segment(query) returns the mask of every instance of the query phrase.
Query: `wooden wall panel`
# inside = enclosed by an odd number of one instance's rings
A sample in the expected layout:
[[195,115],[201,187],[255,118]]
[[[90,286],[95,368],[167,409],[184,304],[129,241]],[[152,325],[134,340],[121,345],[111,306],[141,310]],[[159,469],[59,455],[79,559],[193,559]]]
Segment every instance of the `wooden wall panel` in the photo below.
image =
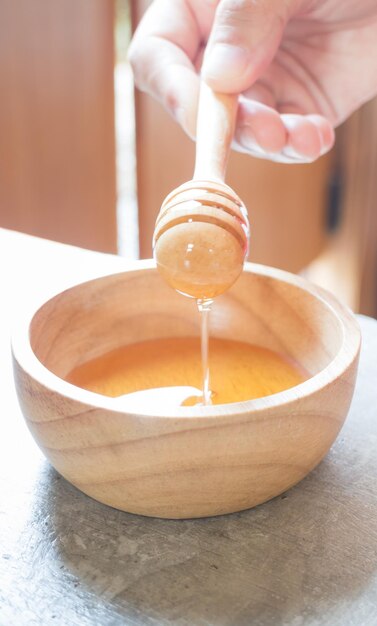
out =
[[230,162],[228,181],[237,191],[244,200],[248,208],[251,228],[250,260],[296,272],[301,270],[314,258],[319,254],[326,244],[326,217],[328,188],[331,171],[332,155],[328,155],[312,164],[296,165],[278,164],[233,153]]
[[324,252],[310,267],[308,273],[309,278],[331,290],[355,311],[372,316],[377,318],[377,98],[359,109],[338,131],[337,144],[337,156],[338,166],[343,182],[340,221],[338,230],[329,238],[328,245]]
[[107,252],[116,250],[116,203],[113,78],[114,54],[113,48],[114,10],[113,0],[1,0],[0,5],[0,208],[0,226]]

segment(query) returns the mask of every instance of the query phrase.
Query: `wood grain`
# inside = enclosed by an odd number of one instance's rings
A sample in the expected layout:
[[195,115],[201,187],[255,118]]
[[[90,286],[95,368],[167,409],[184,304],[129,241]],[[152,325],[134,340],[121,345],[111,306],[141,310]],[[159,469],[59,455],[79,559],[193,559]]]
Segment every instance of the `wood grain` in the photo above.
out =
[[0,4],[0,75],[1,95],[0,120],[0,225],[63,242],[97,250],[115,252],[117,247],[113,76],[114,66],[113,38],[114,20],[114,1],[61,0],[3,0]]
[[238,107],[238,95],[216,93],[202,81],[200,88],[196,130],[196,146],[194,179],[201,180],[216,180],[224,182],[230,149],[234,134]]
[[17,392],[28,426],[39,445],[56,469],[71,482],[92,497],[117,508],[146,515],[173,518],[198,517],[226,513],[251,507],[280,493],[303,478],[325,455],[340,429],[346,416],[354,388],[360,340],[358,326],[353,316],[330,295],[298,278],[280,271],[249,265],[240,279],[228,293],[218,299],[213,312],[212,335],[248,341],[282,352],[293,358],[313,375],[308,381],[282,393],[248,402],[212,407],[183,407],[177,410],[129,408],[114,398],[107,398],[75,387],[64,381],[64,376],[76,365],[119,346],[150,338],[198,335],[198,321],[194,303],[175,293],[165,285],[154,268],[116,274],[74,287],[50,300],[34,315],[26,315],[14,331],[13,348]]

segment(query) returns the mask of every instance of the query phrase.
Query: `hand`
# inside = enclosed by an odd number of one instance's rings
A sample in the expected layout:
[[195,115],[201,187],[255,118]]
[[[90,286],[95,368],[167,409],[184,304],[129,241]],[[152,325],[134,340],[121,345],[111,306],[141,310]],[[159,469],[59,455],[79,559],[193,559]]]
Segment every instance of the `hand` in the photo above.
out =
[[130,48],[130,58],[137,86],[160,100],[190,136],[194,138],[200,71],[203,79],[216,91],[241,94],[234,144],[236,150],[282,162],[309,162],[327,152],[335,142],[333,129],[362,104],[377,94],[377,0],[155,0],[139,25]]

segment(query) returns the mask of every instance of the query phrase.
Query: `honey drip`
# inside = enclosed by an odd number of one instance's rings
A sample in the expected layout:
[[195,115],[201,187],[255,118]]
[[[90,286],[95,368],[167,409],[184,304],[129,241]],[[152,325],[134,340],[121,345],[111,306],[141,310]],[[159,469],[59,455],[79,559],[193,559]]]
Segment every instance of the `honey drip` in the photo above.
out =
[[201,320],[201,349],[202,371],[202,403],[206,405],[212,404],[210,384],[209,353],[209,317],[213,301],[209,299],[199,300],[197,302],[199,313]]
[[[116,397],[140,391],[140,411],[147,402],[147,390],[159,390],[161,401],[173,402],[179,396],[176,406],[203,404],[201,389],[203,376],[200,343],[199,337],[176,337],[147,341],[122,347],[82,364],[69,373],[65,380],[78,386],[107,396]],[[216,405],[250,400],[279,392],[299,384],[308,378],[308,374],[296,364],[286,357],[268,349],[242,342],[210,337],[209,365],[211,373],[211,404]],[[195,388],[185,395],[187,386]],[[182,393],[173,395],[178,390],[182,388]],[[209,392],[209,382],[204,392]],[[143,390],[145,394],[145,402],[143,403]]]

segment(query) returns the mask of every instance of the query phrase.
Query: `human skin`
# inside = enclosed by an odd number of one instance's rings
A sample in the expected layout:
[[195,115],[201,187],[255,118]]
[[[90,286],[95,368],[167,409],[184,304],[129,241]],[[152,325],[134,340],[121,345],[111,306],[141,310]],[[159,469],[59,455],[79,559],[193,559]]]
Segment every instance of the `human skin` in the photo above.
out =
[[334,140],[334,128],[365,102],[377,94],[377,0],[155,0],[144,16],[131,43],[129,55],[137,86],[157,98],[191,137],[195,137],[195,123],[200,80],[199,74],[214,89],[220,92],[240,94],[238,115],[233,147],[239,151],[281,162],[311,162],[332,148]]

